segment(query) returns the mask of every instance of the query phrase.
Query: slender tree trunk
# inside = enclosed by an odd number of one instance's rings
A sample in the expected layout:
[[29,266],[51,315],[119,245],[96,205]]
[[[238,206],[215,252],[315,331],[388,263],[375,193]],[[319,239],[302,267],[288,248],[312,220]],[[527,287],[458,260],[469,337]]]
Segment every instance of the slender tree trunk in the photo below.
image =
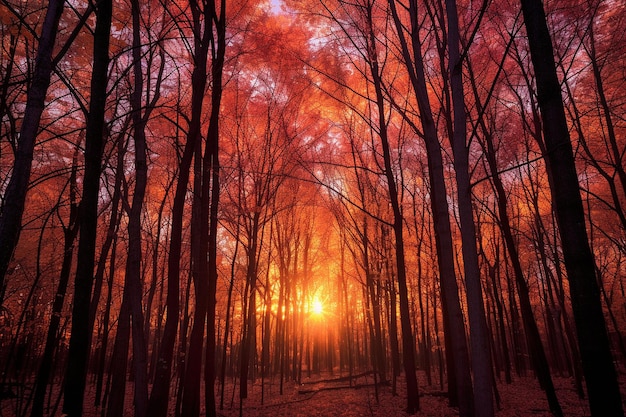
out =
[[192,282],[191,271],[188,271],[189,275],[187,278],[184,302],[184,307],[182,312],[183,316],[179,329],[180,333],[180,339],[178,348],[177,369],[177,379],[178,385],[176,391],[175,416],[180,417],[183,398],[184,382],[187,362],[186,355],[188,343],[187,342],[189,334],[189,323],[190,319],[189,306]]
[[463,65],[460,54],[460,40],[456,0],[446,0],[446,7],[448,22],[449,74],[453,108],[453,130],[451,139],[456,177],[462,244],[463,262],[467,295],[472,364],[474,379],[474,396],[477,417],[494,417],[493,396],[492,369],[488,332],[485,315],[476,245],[476,237],[469,171],[469,150],[466,141],[466,119],[462,73]]
[[[424,289],[422,284],[423,278],[423,264],[421,255],[422,245],[423,229],[418,230],[417,224],[415,225],[416,232],[419,233],[417,253],[417,283],[418,299],[420,315],[423,358],[423,364],[426,374],[428,386],[432,386],[432,381],[431,368],[430,337],[427,333],[428,326],[427,323],[428,318],[425,309],[423,298]],[[414,216],[416,223],[417,223],[417,218],[415,210],[414,212]]]
[[[200,387],[203,364],[204,334],[206,322],[206,312],[208,304],[208,265],[207,261],[208,241],[208,199],[205,183],[209,181],[205,175],[203,167],[205,160],[202,155],[202,140],[198,140],[196,144],[194,163],[193,194],[191,222],[191,269],[195,299],[194,304],[193,321],[187,350],[185,372],[182,384],[183,388],[182,395],[182,416],[199,417],[200,409]],[[195,122],[200,123],[200,119],[196,118]]]
[[[501,297],[503,290],[501,285],[499,269],[496,265],[489,267],[490,271],[489,272],[493,287],[493,295],[496,306],[497,314],[498,334],[499,332],[500,343],[502,348],[503,362],[506,383],[510,385],[512,381],[511,376],[511,367],[510,352],[506,335],[506,327],[503,303]],[[497,251],[496,262],[500,262],[499,248]]]
[[231,309],[232,299],[235,277],[235,269],[238,251],[240,243],[240,225],[239,218],[237,218],[237,231],[235,237],[235,248],[233,254],[233,259],[231,265],[231,273],[226,308],[225,331],[224,329],[223,348],[219,381],[221,389],[220,394],[220,404],[219,409],[222,410],[224,405],[224,397],[226,372],[227,352],[229,337],[231,322]]
[[261,365],[261,404],[263,405],[265,401],[265,381],[268,372],[269,366],[271,330],[271,302],[270,277],[269,268],[267,268],[264,289],[264,302],[262,320],[263,321],[262,328],[262,342]]
[[[156,288],[158,279],[164,276],[164,263],[159,264],[161,257],[161,253],[159,249],[161,238],[161,232],[163,225],[163,215],[170,191],[176,179],[174,175],[168,183],[163,198],[159,207],[156,225],[157,229],[156,235],[153,242],[154,246],[152,256],[152,286]],[[157,362],[160,349],[163,311],[163,296],[165,284],[160,284],[159,296],[157,306],[157,328],[154,335],[152,345],[152,352],[149,370],[149,379],[154,380],[156,373]],[[151,322],[150,317],[151,303],[150,298],[147,304],[145,322],[145,332],[147,336],[150,332]],[[167,240],[167,233],[164,239]]]
[[110,368],[111,387],[106,410],[106,417],[114,417],[123,415],[125,402],[128,361],[128,355],[131,331],[130,316],[130,308],[127,294],[123,298],[118,320],[117,330],[111,359]]
[[[102,342],[97,366],[98,372],[96,381],[95,406],[99,407],[101,403],[102,391],[104,379],[104,375],[106,366],[107,350],[109,339],[111,307],[112,301],[113,283],[114,277],[117,246],[117,236],[114,236],[112,241],[111,260],[109,264],[109,276],[106,301],[103,321]],[[106,396],[105,394],[104,399],[103,403],[106,403]],[[106,391],[108,394],[108,386]]]
[[31,413],[31,417],[43,417],[43,413],[46,389],[48,385],[53,368],[53,357],[58,344],[58,334],[64,302],[71,271],[74,244],[78,231],[78,205],[76,201],[76,174],[77,168],[76,159],[75,157],[69,182],[70,192],[70,212],[68,225],[63,227],[64,237],[64,247],[63,258],[58,286],[52,308],[52,313],[47,333],[44,351],[39,369],[36,377],[34,397]]
[[397,308],[396,291],[393,276],[390,275],[389,285],[390,309],[389,325],[390,331],[390,341],[393,370],[392,393],[393,395],[397,395],[397,378],[400,374],[400,357],[398,339],[397,312]]
[[448,373],[449,397],[452,404],[458,403],[460,416],[474,416],[474,403],[468,353],[463,315],[461,310],[456,275],[454,268],[454,254],[441,149],[430,105],[422,56],[417,11],[417,1],[411,0],[409,4],[409,12],[411,20],[410,32],[412,44],[412,54],[404,36],[404,30],[395,7],[395,2],[389,2],[398,34],[399,33],[403,56],[417,100],[427,154],[433,221],[442,300]]
[[[170,240],[170,251],[168,259],[168,273],[167,314],[155,377],[148,405],[148,416],[163,417],[167,415],[171,374],[171,366],[179,321],[179,290],[180,260],[182,249],[183,216],[192,160],[201,156],[196,150],[201,139],[201,125],[200,121],[207,78],[207,69],[208,39],[211,25],[209,19],[205,19],[206,29],[201,32],[199,27],[196,28],[194,40],[194,65],[191,79],[192,85],[191,114],[187,138],[181,163],[172,212],[172,228]],[[192,392],[182,393],[188,396],[184,412],[199,412],[199,395],[189,398]],[[198,381],[189,381],[189,389],[199,394],[199,384],[201,368],[199,363],[195,363]],[[199,25],[201,12],[196,0],[191,0],[191,8],[194,19]],[[201,288],[196,287],[196,296],[201,300],[206,300],[206,292],[203,293]],[[201,361],[201,348],[194,347],[196,361]],[[198,324],[204,334],[204,315],[195,317],[203,322]],[[197,336],[198,330],[194,339],[194,346],[202,342],[202,336]],[[182,382],[188,377],[182,377],[180,389],[187,385]],[[190,362],[186,361],[183,366],[188,367]],[[204,308],[201,301],[197,308]],[[185,369],[178,369],[186,375]],[[206,262],[206,251],[203,260]],[[186,332],[185,328],[180,332]]]
[[601,304],[599,287],[596,279],[593,255],[589,246],[574,157],[562,100],[560,86],[555,68],[552,44],[541,0],[521,0],[522,8],[537,85],[538,101],[543,121],[547,168],[553,172],[550,187],[561,237],[562,248],[569,282],[574,316],[578,333],[578,340],[592,415],[603,416],[624,416],[616,371],[613,363]]
[[27,101],[20,132],[18,144],[10,180],[4,193],[3,205],[0,211],[0,264],[0,308],[3,304],[5,281],[5,276],[12,256],[19,239],[21,224],[30,177],[34,148],[53,68],[52,55],[59,24],[65,0],[50,0],[39,39],[39,44],[35,63],[35,67],[27,97]]
[[83,182],[83,193],[80,208],[80,232],[77,267],[74,288],[74,299],[72,313],[72,324],[65,384],[63,411],[70,417],[80,417],[82,413],[92,330],[89,321],[89,315],[93,280],[98,218],[97,220],[98,197],[100,190],[100,175],[102,160],[104,137],[104,117],[107,94],[109,54],[109,42],[112,13],[112,0],[101,0],[96,9],[96,26],[94,36],[94,59],[91,86],[91,96],[90,109],[87,123],[85,157],[85,172]]
[[[530,301],[528,286],[525,279],[507,208],[507,195],[498,169],[495,149],[491,133],[482,117],[478,122],[484,134],[484,150],[491,175],[492,183],[496,193],[499,224],[513,271],[520,304],[522,320],[532,363],[542,388],[546,393],[551,412],[557,417],[562,416],[562,410],[556,394],[547,359]],[[479,101],[479,95],[473,79],[471,83],[479,114],[484,114],[482,105]],[[496,286],[495,272],[493,270],[492,283]],[[498,310],[500,313],[502,308],[498,302]],[[510,382],[510,370],[506,381]]]
[[368,301],[371,305],[372,312],[371,317],[372,322],[371,327],[372,362],[376,371],[379,375],[381,383],[386,381],[386,370],[384,353],[382,339],[380,312],[380,306],[376,292],[374,279],[380,279],[380,271],[372,271],[369,248],[370,244],[368,235],[367,220],[365,217],[362,230],[363,262],[365,270]]
[[[257,272],[256,267],[257,263],[256,259],[258,246],[259,218],[260,212],[255,212],[251,221],[250,228],[252,234],[250,237],[250,243],[247,249],[247,261],[248,263],[246,277],[248,290],[247,294],[248,298],[246,316],[242,335],[240,373],[240,400],[248,398],[248,382],[251,353],[254,345],[253,341],[256,330],[255,321],[253,317],[256,313],[256,290]],[[280,363],[280,357],[278,357],[278,363]]]
[[400,305],[400,316],[403,362],[407,388],[407,412],[414,415],[419,409],[419,391],[416,373],[415,344],[411,323],[406,272],[405,254],[403,232],[403,216],[400,206],[399,195],[391,159],[391,152],[385,124],[386,119],[378,59],[375,36],[371,27],[372,23],[372,11],[371,4],[367,10],[367,16],[370,27],[368,35],[368,47],[371,70],[375,90],[379,124],[379,135],[383,151],[384,165],[390,203],[393,211],[393,227],[395,242],[396,269],[398,286],[398,293]]
[[219,119],[221,107],[222,91],[222,78],[226,49],[226,0],[220,0],[219,5],[219,11],[216,7],[217,1],[212,1],[206,6],[209,10],[210,20],[216,28],[217,40],[213,39],[212,61],[212,78],[213,86],[211,100],[211,112],[209,128],[207,135],[207,145],[209,158],[206,159],[206,178],[211,177],[211,191],[209,213],[208,242],[208,282],[209,290],[207,295],[208,299],[207,316],[207,343],[205,365],[205,412],[208,417],[216,417],[215,389],[214,384],[216,373],[216,341],[215,322],[216,294],[218,274],[217,265],[217,244],[218,214],[220,190],[219,130]]
[[147,349],[144,328],[144,319],[142,303],[143,285],[141,267],[142,257],[141,216],[147,181],[147,154],[145,128],[147,120],[143,117],[142,110],[143,80],[140,17],[140,5],[138,0],[132,0],[133,42],[133,66],[134,84],[131,99],[133,133],[135,156],[135,183],[132,200],[128,215],[128,253],[125,276],[126,282],[125,291],[130,291],[128,295],[131,314],[133,350],[134,394],[135,417],[146,417],[148,397],[147,364]]
[[171,378],[171,369],[176,338],[178,330],[180,305],[180,265],[182,249],[183,217],[191,164],[193,157],[194,142],[195,138],[189,135],[186,142],[180,166],[171,217],[172,221],[168,260],[167,289],[166,304],[167,314],[160,346],[154,380],[148,404],[147,414],[156,417],[163,417],[167,415]]

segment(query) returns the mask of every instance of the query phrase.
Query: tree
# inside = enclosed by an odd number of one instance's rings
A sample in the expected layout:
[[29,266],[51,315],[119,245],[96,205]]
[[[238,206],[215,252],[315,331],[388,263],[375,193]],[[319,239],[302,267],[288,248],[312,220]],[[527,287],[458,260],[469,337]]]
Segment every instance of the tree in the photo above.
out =
[[460,53],[460,39],[456,0],[446,0],[446,7],[448,22],[448,49],[449,57],[448,67],[453,109],[452,132],[449,132],[453,155],[456,178],[462,245],[463,261],[470,327],[470,335],[472,366],[474,377],[474,392],[476,412],[477,417],[489,417],[494,416],[492,370],[489,337],[485,316],[478,258],[470,179],[469,162],[469,146],[467,142],[467,127],[463,81],[463,60]]
[[22,218],[30,176],[35,142],[40,126],[39,126],[45,103],[46,95],[50,82],[53,69],[52,55],[60,19],[65,1],[61,0],[50,0],[39,40],[39,45],[35,63],[35,68],[28,94],[27,102],[20,132],[19,141],[10,180],[4,195],[3,205],[0,209],[0,234],[3,238],[0,244],[0,308],[3,302],[5,283],[5,276],[19,238]]
[[[400,197],[392,163],[389,141],[385,125],[386,121],[384,101],[380,76],[380,70],[377,55],[376,42],[373,31],[367,32],[370,53],[368,57],[370,61],[372,77],[375,89],[379,123],[379,135],[383,151],[384,170],[388,188],[389,198],[393,212],[393,227],[395,242],[396,270],[400,303],[400,315],[403,361],[407,387],[407,413],[412,414],[419,410],[419,394],[416,374],[415,345],[410,317],[406,271],[404,241],[403,237],[404,219],[400,206]],[[367,10],[368,22],[371,29],[371,22],[372,5],[368,4]]]
[[77,187],[76,180],[78,167],[77,166],[77,160],[78,146],[73,159],[72,169],[69,182],[69,193],[70,211],[67,226],[63,226],[64,243],[63,258],[62,266],[59,279],[59,284],[55,296],[53,304],[52,314],[46,338],[45,348],[39,369],[37,373],[33,403],[31,413],[31,417],[43,417],[43,410],[46,390],[52,373],[54,352],[57,348],[59,331],[65,297],[71,273],[71,268],[74,251],[75,240],[78,233],[78,202],[76,201]]
[[542,3],[538,0],[521,0],[522,8],[536,81],[538,101],[541,112],[546,150],[544,156],[548,170],[552,172],[550,187],[560,233],[564,259],[568,277],[580,351],[592,415],[622,416],[623,412],[616,372],[613,363],[602,308],[593,255],[590,248],[585,223],[585,217],[573,152],[554,60],[552,43]]
[[[455,261],[442,153],[427,87],[417,10],[417,1],[411,0],[409,4],[410,25],[406,29],[398,13],[394,2],[389,2],[400,43],[402,56],[418,106],[422,135],[425,145],[428,164],[428,176],[430,184],[430,201],[432,212],[438,268],[440,277],[448,374],[449,399],[452,405],[459,404],[460,415],[469,416],[473,415],[474,407],[468,350],[465,331],[465,326],[461,309],[456,274],[454,266]],[[413,129],[418,136],[421,130],[413,123]],[[405,34],[408,30],[410,44]]]
[[[141,266],[143,253],[141,232],[142,224],[141,216],[144,205],[148,174],[146,132],[146,125],[160,97],[160,87],[165,63],[162,59],[157,76],[154,94],[143,110],[144,80],[143,69],[141,29],[140,23],[141,7],[137,0],[132,0],[131,4],[132,24],[133,28],[132,55],[133,89],[130,96],[131,115],[133,135],[135,177],[132,201],[128,202],[130,190],[126,189],[124,202],[128,216],[128,253],[126,264],[123,303],[129,309],[120,313],[119,327],[130,325],[122,321],[130,319],[132,324],[134,392],[135,416],[142,417],[147,416],[148,390],[147,359],[147,343],[144,328],[144,314],[142,304],[143,287]],[[128,341],[122,341],[118,344],[116,339],[116,346],[120,347],[121,362],[128,354]],[[124,380],[115,387],[125,392],[125,372],[121,372]],[[115,338],[128,337],[126,333],[119,331]],[[119,397],[124,398],[122,391]]]
[[104,119],[107,96],[109,53],[109,42],[112,14],[112,0],[101,0],[96,9],[96,26],[94,34],[93,65],[91,84],[91,96],[86,135],[85,156],[85,167],[82,197],[79,210],[79,225],[80,231],[76,274],[74,282],[74,299],[72,311],[72,325],[65,385],[63,410],[70,417],[78,417],[82,415],[92,328],[90,327],[89,316],[93,278],[97,230],[98,204],[98,197],[100,189],[100,174],[102,161],[104,137]]
[[[206,1],[201,4],[194,0],[189,2],[197,32],[201,37],[195,37],[195,55],[199,69],[197,81],[198,94],[204,94],[204,88],[208,81],[206,65],[210,52],[211,82],[210,116],[203,155],[201,137],[202,96],[192,111],[191,127],[198,137],[195,141],[194,190],[195,194],[192,206],[192,228],[191,232],[192,250],[192,274],[196,299],[193,325],[190,337],[187,365],[183,385],[182,414],[188,416],[198,416],[200,411],[200,385],[203,357],[202,359],[205,325],[207,332],[207,344],[204,367],[206,413],[215,416],[214,382],[215,374],[215,291],[217,279],[217,269],[216,250],[219,195],[220,191],[219,178],[219,120],[222,91],[222,74],[225,56],[226,5],[224,0],[218,4],[213,0]],[[201,21],[205,22],[204,27],[200,33]]]
[[[483,133],[483,150],[490,172],[492,185],[496,195],[497,205],[498,221],[512,268],[519,299],[523,324],[532,362],[542,387],[546,392],[551,411],[556,416],[562,416],[562,411],[555,390],[550,371],[549,365],[541,339],[537,323],[534,316],[530,299],[528,285],[525,279],[519,253],[507,208],[507,194],[498,167],[493,135],[487,126],[484,116],[484,110],[477,89],[475,79],[471,78],[471,84],[480,118],[477,122]],[[501,65],[494,81],[496,82],[501,69]],[[472,65],[468,64],[471,72]],[[510,371],[508,377],[510,383]],[[491,94],[487,99],[491,99]]]

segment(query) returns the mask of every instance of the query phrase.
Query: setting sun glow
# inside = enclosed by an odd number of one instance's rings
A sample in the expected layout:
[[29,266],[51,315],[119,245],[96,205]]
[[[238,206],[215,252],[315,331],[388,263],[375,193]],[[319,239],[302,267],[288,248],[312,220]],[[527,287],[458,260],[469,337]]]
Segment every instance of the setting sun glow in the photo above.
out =
[[319,315],[323,314],[324,310],[322,302],[318,299],[316,299],[312,302],[311,307],[312,314]]
[[626,5],[626,0],[146,0],[0,0],[0,321],[0,417],[25,415],[146,416],[270,416],[498,416],[626,416],[626,93]]

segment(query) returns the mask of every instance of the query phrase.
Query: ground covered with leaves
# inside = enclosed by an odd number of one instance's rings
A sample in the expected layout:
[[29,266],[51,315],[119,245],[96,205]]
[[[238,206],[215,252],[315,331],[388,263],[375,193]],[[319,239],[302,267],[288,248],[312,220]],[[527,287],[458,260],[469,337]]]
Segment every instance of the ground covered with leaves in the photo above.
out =
[[[371,375],[365,376],[353,381],[352,386],[344,380],[325,375],[305,379],[301,385],[292,383],[285,384],[283,395],[278,395],[279,388],[275,383],[266,385],[264,394],[259,383],[254,385],[249,397],[242,404],[241,415],[259,417],[299,416],[304,417],[353,417],[370,416],[374,417],[409,416],[404,410],[405,402],[403,380],[399,378],[397,390],[399,395],[393,396],[391,386],[380,386],[376,389]],[[501,398],[496,414],[499,417],[551,416],[546,398],[536,379],[528,377],[514,379],[512,384],[498,383],[498,390]],[[420,411],[417,416],[447,417],[458,416],[458,409],[449,407],[445,392],[425,385],[420,385]],[[579,399],[576,393],[572,378],[555,378],[557,393],[565,416],[577,417],[590,416],[588,401]],[[226,401],[223,410],[218,410],[218,415],[225,417],[234,417],[240,415],[238,398]],[[266,399],[261,402],[262,394]],[[624,384],[621,390],[624,394]]]
[[[263,386],[260,379],[250,385],[248,398],[240,403],[237,387],[230,381],[224,394],[223,408],[218,410],[218,417],[364,417],[405,417],[410,416],[403,410],[406,405],[404,379],[398,378],[397,395],[393,395],[392,385],[375,385],[372,374],[368,373],[351,380],[341,375],[316,375],[303,379],[302,383],[284,382],[282,396],[278,379],[264,380]],[[511,385],[501,381],[497,384],[500,402],[496,413],[497,417],[551,417],[546,398],[536,379],[529,377],[515,378]],[[445,391],[437,387],[427,386],[424,375],[420,375],[420,410],[415,416],[434,417],[458,417],[458,409],[449,407]],[[566,417],[585,417],[591,414],[586,400],[578,398],[571,378],[554,378],[559,400]],[[27,415],[25,398],[4,398],[0,410],[0,417],[10,417]],[[101,417],[102,409],[93,407],[93,387],[89,385],[85,401],[85,417]],[[132,384],[129,383],[126,399],[127,411],[123,417],[132,417]],[[626,399],[626,375],[622,372],[620,376],[623,399]],[[54,407],[54,400],[46,413],[51,416]],[[52,392],[59,403],[58,386]],[[62,416],[57,402],[55,417]],[[220,403],[220,393],[217,389],[217,403]],[[174,416],[173,409],[170,415]]]

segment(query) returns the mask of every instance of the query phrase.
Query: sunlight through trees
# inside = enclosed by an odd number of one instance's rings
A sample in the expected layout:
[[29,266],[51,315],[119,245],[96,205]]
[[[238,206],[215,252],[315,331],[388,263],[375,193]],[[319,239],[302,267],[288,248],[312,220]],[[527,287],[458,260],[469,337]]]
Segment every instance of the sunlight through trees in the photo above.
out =
[[486,417],[516,414],[622,416],[626,359],[626,103],[623,92],[626,85],[626,4],[612,0],[307,0],[45,1],[0,0],[0,416],[42,416],[165,417],[370,414]]

